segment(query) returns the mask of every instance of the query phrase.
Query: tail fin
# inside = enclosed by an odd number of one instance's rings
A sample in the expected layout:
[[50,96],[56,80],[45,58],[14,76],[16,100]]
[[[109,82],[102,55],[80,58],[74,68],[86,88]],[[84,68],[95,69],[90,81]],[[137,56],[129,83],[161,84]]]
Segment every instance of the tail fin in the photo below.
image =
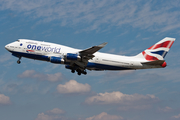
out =
[[175,40],[175,38],[171,38],[167,37],[163,39],[155,44],[149,48],[145,50],[141,53],[136,56],[136,57],[143,58],[144,58],[148,61],[164,60],[165,57],[171,47]]

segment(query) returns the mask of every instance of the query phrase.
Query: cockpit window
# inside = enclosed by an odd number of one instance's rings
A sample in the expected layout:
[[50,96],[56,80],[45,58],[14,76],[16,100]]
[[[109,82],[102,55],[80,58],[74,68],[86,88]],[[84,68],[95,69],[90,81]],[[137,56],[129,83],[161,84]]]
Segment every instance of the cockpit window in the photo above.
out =
[[20,40],[15,40],[18,42],[20,42]]

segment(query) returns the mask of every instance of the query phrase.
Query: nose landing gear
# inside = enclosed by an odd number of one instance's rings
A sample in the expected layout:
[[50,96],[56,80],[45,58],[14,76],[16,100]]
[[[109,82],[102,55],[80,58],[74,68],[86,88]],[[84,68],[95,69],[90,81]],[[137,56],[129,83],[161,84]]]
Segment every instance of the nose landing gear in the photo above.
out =
[[19,64],[22,62],[19,60],[16,62]]
[[21,61],[21,57],[20,56],[17,62],[19,65],[21,63],[20,59]]

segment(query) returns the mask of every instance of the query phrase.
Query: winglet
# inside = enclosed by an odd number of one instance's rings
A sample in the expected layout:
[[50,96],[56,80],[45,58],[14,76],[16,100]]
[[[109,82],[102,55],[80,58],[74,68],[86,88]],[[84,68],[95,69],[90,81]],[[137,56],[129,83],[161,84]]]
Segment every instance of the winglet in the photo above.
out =
[[105,42],[101,44],[96,47],[101,47],[102,48],[106,46],[107,44],[107,42]]

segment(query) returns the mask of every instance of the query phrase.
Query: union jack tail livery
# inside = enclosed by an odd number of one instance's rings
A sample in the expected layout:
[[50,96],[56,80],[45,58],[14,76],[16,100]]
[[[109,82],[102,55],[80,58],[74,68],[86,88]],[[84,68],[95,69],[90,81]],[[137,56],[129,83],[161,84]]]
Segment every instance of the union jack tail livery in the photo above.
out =
[[138,57],[145,58],[145,60],[149,61],[146,63],[157,63],[162,64],[162,67],[166,67],[166,61],[165,63],[164,59],[166,55],[170,49],[175,40],[175,38],[172,38],[166,37],[149,48],[145,50],[141,53],[136,56]]
[[171,47],[175,40],[175,38],[171,38],[167,37],[163,39],[155,44],[149,48],[145,50],[137,56],[142,56],[148,61],[163,60],[164,60],[165,57]]

